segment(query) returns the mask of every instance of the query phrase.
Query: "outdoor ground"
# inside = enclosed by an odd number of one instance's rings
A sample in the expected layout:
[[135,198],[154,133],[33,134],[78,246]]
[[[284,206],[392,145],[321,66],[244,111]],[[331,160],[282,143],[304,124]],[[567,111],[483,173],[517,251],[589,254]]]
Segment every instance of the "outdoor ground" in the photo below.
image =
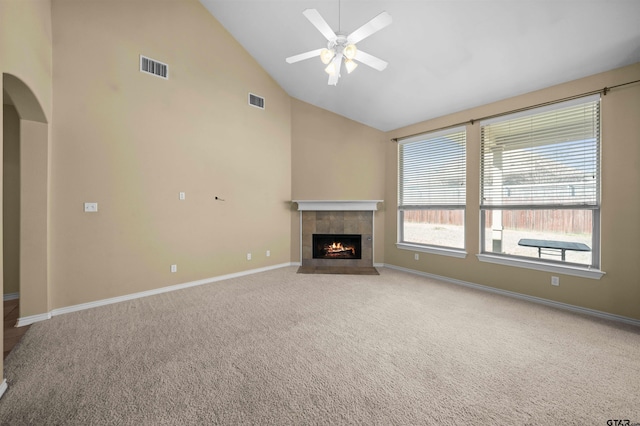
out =
[[[406,222],[405,227],[405,242],[423,243],[442,246],[464,248],[463,226],[432,224],[412,223]],[[503,252],[507,254],[538,258],[538,249],[531,247],[523,247],[518,245],[518,241],[522,238],[564,241],[583,243],[590,247],[592,246],[591,235],[585,234],[562,234],[550,232],[542,232],[505,229],[503,233]],[[591,265],[591,252],[584,252],[566,251],[566,262]],[[491,250],[492,244],[490,237],[491,229],[485,230],[489,237],[486,248],[487,253]],[[546,258],[560,260],[559,256],[542,256]]]

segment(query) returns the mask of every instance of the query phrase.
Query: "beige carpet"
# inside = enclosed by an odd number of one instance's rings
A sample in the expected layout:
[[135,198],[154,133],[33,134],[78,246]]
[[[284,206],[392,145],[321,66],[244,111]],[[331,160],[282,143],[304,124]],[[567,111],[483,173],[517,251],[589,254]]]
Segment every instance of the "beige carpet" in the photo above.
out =
[[344,424],[383,425],[606,425],[609,418],[640,422],[640,329],[603,321],[381,268],[379,276],[297,274],[292,267],[61,316],[33,325],[21,343],[7,358],[4,373],[10,387],[0,401],[0,425],[44,424],[99,425],[255,424],[264,425]]

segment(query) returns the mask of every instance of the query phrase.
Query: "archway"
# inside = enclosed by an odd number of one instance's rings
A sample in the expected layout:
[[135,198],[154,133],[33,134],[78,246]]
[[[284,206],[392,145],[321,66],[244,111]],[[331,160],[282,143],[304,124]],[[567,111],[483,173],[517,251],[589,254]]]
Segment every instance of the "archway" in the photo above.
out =
[[10,74],[3,74],[3,98],[7,98],[14,107],[19,119],[19,204],[20,225],[19,234],[19,274],[20,318],[17,326],[26,325],[50,317],[48,282],[48,219],[49,153],[49,128],[46,117],[39,101],[31,89],[19,78]]

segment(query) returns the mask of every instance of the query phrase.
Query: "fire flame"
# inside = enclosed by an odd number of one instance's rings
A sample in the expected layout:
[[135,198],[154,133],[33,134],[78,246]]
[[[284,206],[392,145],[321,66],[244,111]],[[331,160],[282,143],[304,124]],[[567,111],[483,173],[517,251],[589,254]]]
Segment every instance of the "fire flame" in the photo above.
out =
[[345,247],[341,242],[335,243],[337,242],[333,242],[332,244],[325,246],[325,249],[327,254],[336,253],[343,253],[347,251],[351,251],[352,254],[355,255],[355,248],[353,247]]

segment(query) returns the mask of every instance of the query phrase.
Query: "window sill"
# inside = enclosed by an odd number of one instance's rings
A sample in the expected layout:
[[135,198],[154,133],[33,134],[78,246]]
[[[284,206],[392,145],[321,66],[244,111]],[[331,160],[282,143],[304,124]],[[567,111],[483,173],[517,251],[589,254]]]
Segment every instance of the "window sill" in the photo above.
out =
[[552,264],[533,260],[529,260],[518,258],[495,255],[483,254],[476,254],[479,261],[484,262],[524,268],[542,271],[558,273],[592,279],[600,279],[605,273],[603,271],[587,267],[569,266]]
[[452,249],[432,246],[428,246],[406,243],[395,243],[398,249],[414,251],[422,252],[447,256],[458,258],[466,258],[467,252],[462,249]]

